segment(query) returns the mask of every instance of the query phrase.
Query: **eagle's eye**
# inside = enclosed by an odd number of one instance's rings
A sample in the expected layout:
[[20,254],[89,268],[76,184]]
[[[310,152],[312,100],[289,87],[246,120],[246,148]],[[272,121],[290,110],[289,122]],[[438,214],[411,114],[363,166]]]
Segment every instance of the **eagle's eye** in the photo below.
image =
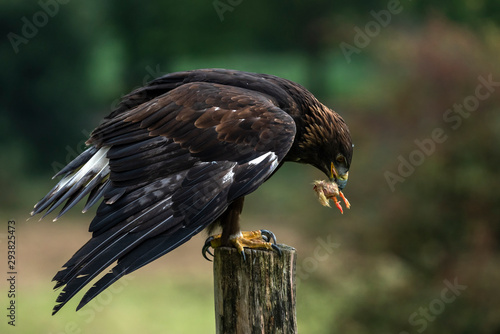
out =
[[336,159],[338,163],[344,163],[345,161],[345,159],[343,155],[339,154]]

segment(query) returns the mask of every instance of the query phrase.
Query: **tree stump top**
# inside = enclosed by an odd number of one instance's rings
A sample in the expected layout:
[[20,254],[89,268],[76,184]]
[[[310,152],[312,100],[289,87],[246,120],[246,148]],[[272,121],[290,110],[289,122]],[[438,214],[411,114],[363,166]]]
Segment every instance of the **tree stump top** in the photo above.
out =
[[278,245],[282,251],[281,257],[277,252],[267,250],[245,249],[246,261],[235,248],[222,247],[215,249],[214,266],[214,277],[215,305],[217,333],[297,333],[295,302],[295,273],[296,253],[294,248],[286,245]]

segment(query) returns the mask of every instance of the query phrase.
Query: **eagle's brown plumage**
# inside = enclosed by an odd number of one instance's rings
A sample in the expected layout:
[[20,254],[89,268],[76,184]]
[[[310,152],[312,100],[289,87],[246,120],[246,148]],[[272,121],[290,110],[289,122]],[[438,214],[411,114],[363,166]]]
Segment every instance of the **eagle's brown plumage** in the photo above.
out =
[[[49,213],[61,204],[65,204],[58,217],[88,194],[88,199],[84,210],[103,198],[90,227],[92,237],[64,266],[55,276],[56,288],[64,286],[54,309],[54,313],[96,276],[118,260],[111,272],[102,277],[84,296],[78,308],[84,305],[116,280],[156,259],[182,244],[208,226],[218,222],[223,227],[223,239],[239,231],[239,215],[242,209],[244,196],[254,191],[286,161],[292,161],[310,164],[320,169],[342,189],[345,185],[352,156],[352,144],[348,127],[339,115],[319,102],[312,94],[300,85],[275,76],[222,69],[205,69],[165,75],[125,96],[119,106],[95,129],[87,143],[89,148],[57,174],[64,177],[36,206],[32,214],[43,212]],[[334,165],[335,176],[331,173]]]

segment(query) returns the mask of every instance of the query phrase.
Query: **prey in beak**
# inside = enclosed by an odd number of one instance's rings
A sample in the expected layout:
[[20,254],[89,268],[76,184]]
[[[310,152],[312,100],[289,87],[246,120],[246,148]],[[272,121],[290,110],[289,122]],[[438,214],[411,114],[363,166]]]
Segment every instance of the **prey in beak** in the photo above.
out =
[[350,208],[350,204],[344,195],[341,190],[345,187],[348,177],[348,173],[343,175],[339,175],[333,163],[331,163],[330,174],[330,181],[326,181],[320,180],[314,182],[313,190],[315,191],[318,197],[319,202],[324,206],[330,207],[329,200],[331,199],[334,201],[335,205],[340,211],[343,215],[343,209],[337,197],[341,197],[348,210]]
[[320,203],[324,206],[330,207],[329,200],[331,199],[334,201],[335,205],[340,211],[343,215],[343,209],[337,197],[340,196],[345,204],[347,209],[350,209],[350,204],[344,195],[339,189],[337,184],[334,182],[330,182],[319,180],[314,182],[313,190],[317,193],[318,199]]

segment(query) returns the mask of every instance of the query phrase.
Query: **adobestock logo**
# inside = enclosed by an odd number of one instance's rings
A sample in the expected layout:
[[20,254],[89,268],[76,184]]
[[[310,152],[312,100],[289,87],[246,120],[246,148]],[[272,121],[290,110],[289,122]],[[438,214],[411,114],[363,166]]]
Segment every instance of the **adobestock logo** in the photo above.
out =
[[354,32],[356,33],[353,40],[353,45],[342,41],[339,46],[348,64],[353,60],[351,59],[352,55],[361,53],[362,49],[368,47],[372,40],[378,36],[382,30],[390,24],[393,16],[401,13],[403,9],[400,0],[390,0],[387,4],[387,9],[383,9],[378,12],[374,10],[370,11],[370,15],[375,19],[366,23],[363,29],[358,26],[354,26]]
[[244,0],[224,0],[226,1],[218,0],[214,0],[212,4],[213,4],[215,10],[221,22],[225,21],[224,20],[224,13],[230,11],[228,12],[233,12],[236,6],[240,5],[243,1]]
[[57,161],[53,161],[51,165],[52,169],[53,169],[54,175],[58,173],[61,170],[68,164],[76,158],[88,148],[86,144],[85,145],[86,140],[90,137],[91,133],[84,128],[81,132],[84,138],[73,147],[67,145],[65,149],[67,153],[65,158],[64,163]]
[[38,34],[39,30],[48,24],[50,18],[55,17],[59,13],[60,5],[68,4],[70,0],[40,0],[38,3],[41,9],[32,15],[31,19],[25,16],[21,18],[22,25],[20,35],[13,32],[8,32],[7,37],[13,49],[16,54],[20,51],[19,47],[23,44],[27,44]]
[[[132,92],[147,85],[149,82],[159,77],[165,73],[160,70],[160,66],[158,63],[154,68],[149,65],[148,64],[145,68],[146,74],[143,78],[142,81],[142,86],[137,86],[130,90],[130,92]],[[119,106],[122,101],[123,96],[125,96],[128,94],[121,94],[122,97],[116,99],[111,103],[110,110],[114,110]]]
[[298,287],[302,281],[308,279],[312,273],[318,270],[320,264],[328,260],[336,250],[340,247],[340,243],[332,242],[330,234],[325,238],[319,237],[316,239],[317,245],[314,250],[312,256],[307,257],[300,262],[296,267],[296,286]]
[[[437,317],[445,311],[447,304],[450,304],[456,301],[457,297],[461,295],[468,287],[465,285],[459,284],[457,276],[455,277],[453,283],[446,279],[443,282],[445,286],[441,291],[439,298],[436,298],[429,302],[428,307],[421,307],[410,315],[408,319],[408,322],[411,326],[416,327],[416,331],[420,333],[424,332],[427,328],[429,324],[437,319]],[[403,331],[398,334],[411,334],[407,331]]]
[[[414,140],[416,148],[406,155],[399,155],[397,159],[399,163],[397,169],[397,173],[388,170],[384,172],[384,176],[391,191],[394,192],[398,183],[402,183],[416,171],[416,167],[420,166],[426,161],[428,157],[435,153],[437,145],[445,142],[449,137],[441,127],[437,127],[432,130],[430,135],[426,138]],[[475,89],[473,94],[466,96],[461,103],[456,103],[450,108],[444,111],[442,118],[445,123],[454,131],[460,128],[464,119],[468,119],[479,107],[481,102],[489,98],[500,84],[500,82],[494,81],[491,73],[486,78],[480,75],[478,78],[478,84]]]

